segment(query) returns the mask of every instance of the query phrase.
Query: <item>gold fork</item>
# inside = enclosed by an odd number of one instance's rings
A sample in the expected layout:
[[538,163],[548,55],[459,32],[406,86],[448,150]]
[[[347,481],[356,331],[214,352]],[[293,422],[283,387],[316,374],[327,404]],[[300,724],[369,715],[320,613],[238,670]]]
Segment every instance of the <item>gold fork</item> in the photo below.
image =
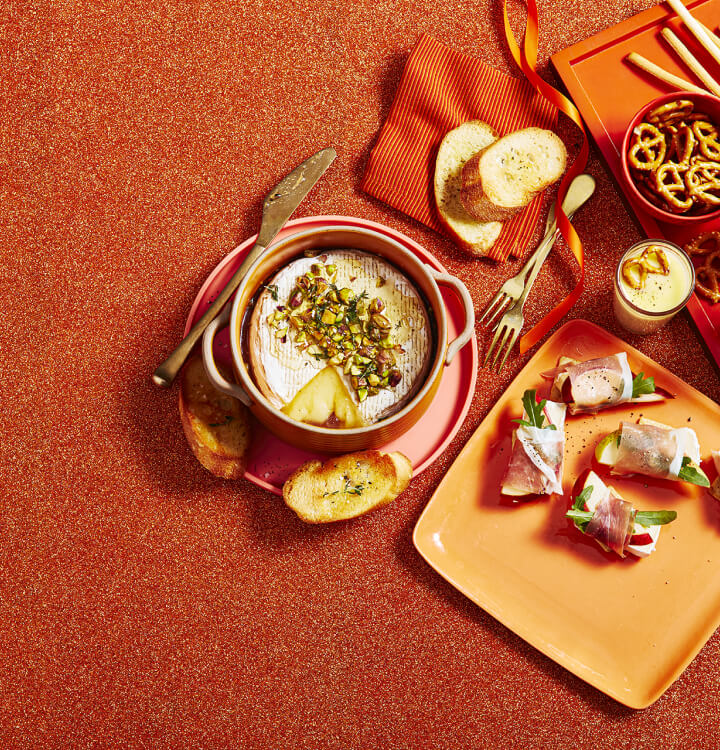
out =
[[[531,265],[522,291],[495,326],[496,333],[487,352],[483,365],[487,366],[494,351],[495,355],[490,364],[491,369],[499,361],[497,372],[501,371],[507,358],[515,343],[524,324],[523,308],[530,291],[545,260],[549,254],[559,234],[556,223],[553,210],[548,218],[549,229],[540,245],[526,265]],[[596,185],[595,180],[590,175],[582,174],[573,180],[562,204],[563,210],[569,219],[593,195]],[[520,273],[512,281],[527,273],[524,266]],[[500,360],[503,349],[504,354]]]

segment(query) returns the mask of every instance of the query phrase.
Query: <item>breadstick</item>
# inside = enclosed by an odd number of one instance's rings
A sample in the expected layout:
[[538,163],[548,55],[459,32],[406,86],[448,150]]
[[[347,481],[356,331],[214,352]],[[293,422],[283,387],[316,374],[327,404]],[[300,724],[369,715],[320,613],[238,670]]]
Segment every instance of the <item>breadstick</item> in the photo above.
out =
[[700,26],[704,29],[712,41],[720,48],[720,38],[714,33],[704,24],[700,21]]
[[661,32],[663,37],[679,57],[704,85],[708,89],[717,96],[720,96],[720,86],[685,45],[669,27],[665,27]]
[[689,12],[680,0],[667,0],[669,5],[671,6],[683,21],[688,29],[695,37],[710,55],[720,64],[720,48],[713,41],[704,28]]
[[637,67],[673,87],[681,90],[704,94],[709,93],[708,91],[686,80],[667,71],[639,54],[632,52],[627,55],[625,59]]

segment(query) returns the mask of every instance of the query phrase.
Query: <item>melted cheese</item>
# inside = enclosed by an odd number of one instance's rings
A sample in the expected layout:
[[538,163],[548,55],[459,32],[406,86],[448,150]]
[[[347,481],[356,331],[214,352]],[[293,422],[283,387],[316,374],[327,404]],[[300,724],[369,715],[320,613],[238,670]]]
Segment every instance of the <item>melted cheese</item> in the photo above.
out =
[[385,304],[384,315],[393,323],[392,338],[406,351],[397,355],[396,367],[402,374],[402,380],[395,388],[384,389],[360,403],[348,377],[339,366],[334,368],[365,424],[371,424],[397,411],[414,396],[424,380],[429,364],[432,338],[426,308],[416,290],[405,276],[382,258],[355,250],[340,249],[327,251],[317,257],[296,259],[279,271],[266,285],[277,287],[277,301],[267,290],[260,296],[253,311],[248,337],[250,357],[254,379],[263,394],[276,408],[283,409],[328,365],[325,359],[317,359],[298,349],[295,340],[296,331],[289,327],[285,341],[277,337],[276,332],[266,321],[280,303],[285,305],[299,277],[306,273],[314,263],[334,264],[337,270],[333,281],[338,288],[349,287],[357,296],[365,291],[370,299],[378,296]]

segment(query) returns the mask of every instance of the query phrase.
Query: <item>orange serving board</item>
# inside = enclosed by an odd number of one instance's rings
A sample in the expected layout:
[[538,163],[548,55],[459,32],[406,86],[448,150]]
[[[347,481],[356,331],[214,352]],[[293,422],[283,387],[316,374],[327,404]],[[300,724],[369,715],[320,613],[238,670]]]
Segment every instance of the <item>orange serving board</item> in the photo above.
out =
[[[625,197],[647,236],[651,238],[664,237],[682,246],[702,231],[720,230],[720,219],[690,228],[657,222],[632,200],[623,181],[620,157],[620,150],[627,126],[642,106],[672,89],[629,64],[623,59],[631,52],[637,52],[670,72],[701,85],[683,65],[660,36],[661,28],[670,25],[708,70],[720,75],[717,63],[702,49],[669,7],[663,4],[652,8],[554,55],[552,61],[575,103]],[[688,310],[716,363],[720,366],[720,304],[713,305],[696,295],[688,303]],[[699,0],[685,4],[693,15],[711,29],[716,30],[720,16],[720,0]],[[627,248],[618,247],[618,252]]]
[[[641,415],[674,426],[691,426],[698,435],[704,460],[720,443],[720,406],[603,328],[577,319],[564,325],[545,343],[516,378],[467,443],[434,494],[415,527],[414,542],[422,557],[453,585],[530,644],[584,680],[628,706],[640,709],[651,704],[673,683],[720,624],[720,504],[704,489],[686,484],[639,477],[611,477],[593,461],[594,449],[600,437],[617,428],[621,419],[637,419]],[[560,354],[585,359],[608,355],[626,350],[632,370],[650,375],[678,397],[662,403],[617,407],[592,416],[567,417],[564,481],[565,496],[515,503],[500,494],[499,485],[509,458],[513,419],[520,416],[522,393],[529,388],[550,389],[539,373],[554,367]],[[662,530],[655,553],[642,560],[604,552],[594,541],[580,533],[564,515],[570,504],[569,493],[577,476],[591,466],[638,508],[648,510],[675,509],[678,519]],[[702,466],[712,478],[716,473],[706,459]]]

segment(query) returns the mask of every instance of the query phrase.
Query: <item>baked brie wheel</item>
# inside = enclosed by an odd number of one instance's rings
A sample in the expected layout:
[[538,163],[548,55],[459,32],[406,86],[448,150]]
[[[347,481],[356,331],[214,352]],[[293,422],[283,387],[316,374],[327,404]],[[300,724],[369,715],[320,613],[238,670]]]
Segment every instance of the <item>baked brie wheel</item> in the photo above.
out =
[[254,381],[269,402],[297,421],[323,426],[349,429],[370,425],[399,411],[417,392],[427,376],[433,339],[426,305],[413,285],[398,269],[380,257],[352,249],[332,249],[314,257],[300,257],[286,265],[266,283],[253,308],[247,332],[247,348]]

